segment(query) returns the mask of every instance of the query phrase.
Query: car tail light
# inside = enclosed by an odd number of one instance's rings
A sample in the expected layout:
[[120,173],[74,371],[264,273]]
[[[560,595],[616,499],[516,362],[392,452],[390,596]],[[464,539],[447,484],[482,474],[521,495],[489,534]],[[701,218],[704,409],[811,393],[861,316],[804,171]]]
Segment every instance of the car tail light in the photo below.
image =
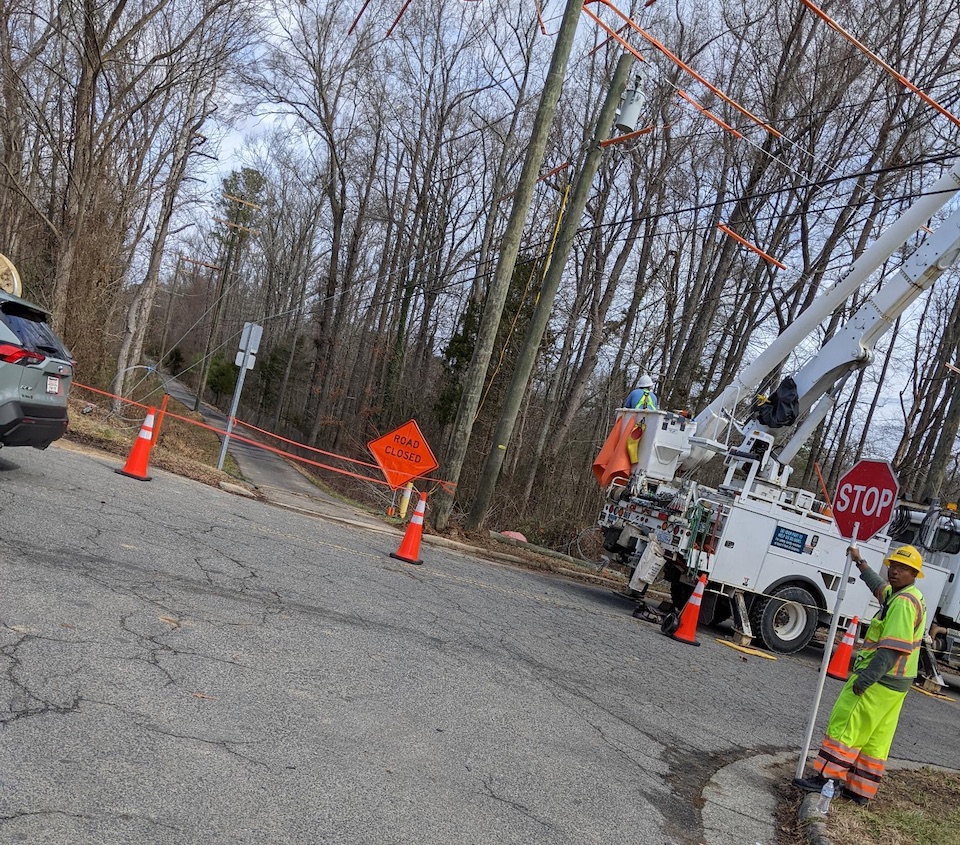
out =
[[24,365],[35,363],[40,363],[45,360],[44,356],[40,354],[9,343],[0,343],[0,361]]

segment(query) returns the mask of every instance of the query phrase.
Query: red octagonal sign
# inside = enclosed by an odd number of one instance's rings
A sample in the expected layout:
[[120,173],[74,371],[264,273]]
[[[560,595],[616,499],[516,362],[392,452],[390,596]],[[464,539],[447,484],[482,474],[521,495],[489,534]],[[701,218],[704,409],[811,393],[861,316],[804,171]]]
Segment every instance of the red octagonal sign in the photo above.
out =
[[833,503],[833,517],[842,537],[859,541],[867,541],[887,525],[893,515],[898,493],[898,482],[889,462],[876,460],[862,460],[840,478]]

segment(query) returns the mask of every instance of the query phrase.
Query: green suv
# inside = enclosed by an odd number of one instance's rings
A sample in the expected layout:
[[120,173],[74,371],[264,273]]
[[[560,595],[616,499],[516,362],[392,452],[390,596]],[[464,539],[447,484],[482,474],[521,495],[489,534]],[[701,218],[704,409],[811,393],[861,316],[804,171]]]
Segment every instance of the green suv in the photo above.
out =
[[73,361],[69,352],[48,324],[48,314],[38,306],[0,289],[0,446],[30,446],[42,450],[64,435],[68,425],[67,402],[73,371]]

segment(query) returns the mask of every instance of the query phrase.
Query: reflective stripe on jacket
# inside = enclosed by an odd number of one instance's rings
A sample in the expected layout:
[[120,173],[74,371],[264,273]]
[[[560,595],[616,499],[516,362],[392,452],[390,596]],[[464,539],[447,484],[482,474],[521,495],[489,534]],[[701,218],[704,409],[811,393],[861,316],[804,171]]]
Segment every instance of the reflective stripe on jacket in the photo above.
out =
[[654,394],[650,390],[644,389],[640,398],[634,407],[635,410],[657,410],[657,400]]

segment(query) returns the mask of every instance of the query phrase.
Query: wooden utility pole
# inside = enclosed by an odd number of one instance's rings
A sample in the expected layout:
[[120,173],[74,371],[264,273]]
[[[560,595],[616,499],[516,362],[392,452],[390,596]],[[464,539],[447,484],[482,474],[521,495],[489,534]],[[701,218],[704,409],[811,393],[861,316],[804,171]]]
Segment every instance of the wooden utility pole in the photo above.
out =
[[194,411],[199,411],[209,372],[211,348],[219,333],[227,287],[227,280],[232,273],[237,249],[238,232],[242,231],[249,234],[258,235],[258,231],[240,224],[240,204],[247,206],[258,211],[261,206],[225,193],[224,197],[236,203],[228,220],[213,218],[217,222],[223,223],[229,228],[229,236],[227,254],[218,283],[214,303],[213,317],[211,330],[207,338],[202,359]]
[[200,370],[194,411],[199,411],[209,372],[211,349],[220,328],[223,302],[225,297],[226,283],[232,267],[237,237],[236,229],[230,227],[226,259],[218,279],[213,306],[213,315],[211,329],[207,336],[203,355],[200,362]]
[[[502,240],[497,266],[488,291],[482,319],[453,429],[445,474],[450,481],[457,482],[460,476],[480,402],[483,385],[520,246],[520,242],[542,162],[550,129],[560,94],[582,7],[583,0],[567,0],[564,13],[538,109],[519,182],[513,197],[513,206]],[[445,529],[453,506],[453,496],[441,492],[434,515],[434,524],[440,530]]]
[[180,273],[182,261],[184,260],[182,254],[178,254],[175,268],[167,300],[167,307],[164,319],[164,324],[160,346],[160,365],[167,354],[166,346],[168,338],[174,300],[179,282]]
[[172,350],[167,350],[167,344],[174,300],[178,295],[181,266],[183,262],[203,267],[215,272],[221,272],[222,268],[216,265],[186,257],[181,254],[178,254],[174,276],[168,298],[167,312],[165,318],[162,340],[160,346],[161,364]]
[[493,440],[465,526],[467,530],[476,530],[483,526],[535,361],[553,306],[570,251],[579,228],[588,197],[601,160],[602,142],[607,139],[633,63],[633,55],[626,53],[620,57],[606,98],[598,116],[592,140],[576,177],[571,199],[565,212],[558,237],[523,345],[518,358],[493,436]]

